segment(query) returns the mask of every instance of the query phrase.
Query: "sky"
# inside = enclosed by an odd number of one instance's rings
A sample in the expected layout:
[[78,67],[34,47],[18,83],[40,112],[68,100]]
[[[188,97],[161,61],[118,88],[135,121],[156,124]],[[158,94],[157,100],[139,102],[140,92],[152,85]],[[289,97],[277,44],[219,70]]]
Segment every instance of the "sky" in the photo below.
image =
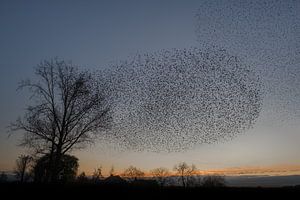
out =
[[155,52],[163,49],[218,46],[243,59],[245,63],[254,67],[263,80],[265,93],[261,112],[254,127],[229,141],[212,144],[203,144],[183,152],[166,153],[121,151],[114,149],[112,145],[100,140],[83,150],[71,152],[79,158],[80,170],[90,173],[101,165],[107,172],[112,165],[116,171],[122,171],[131,164],[146,171],[160,166],[172,169],[176,163],[184,161],[190,164],[194,164],[201,170],[217,170],[237,168],[246,169],[270,168],[276,171],[279,167],[299,174],[300,168],[300,127],[299,123],[300,113],[300,1],[240,1],[160,0],[146,0],[58,1],[30,1],[1,0],[0,5],[0,124],[0,170],[11,170],[14,166],[17,156],[27,151],[17,146],[23,133],[16,133],[8,137],[7,126],[23,114],[26,107],[29,103],[29,93],[16,91],[19,80],[33,78],[34,68],[41,60],[56,57],[68,60],[85,68],[93,70],[108,68],[113,63],[127,59],[137,53]]

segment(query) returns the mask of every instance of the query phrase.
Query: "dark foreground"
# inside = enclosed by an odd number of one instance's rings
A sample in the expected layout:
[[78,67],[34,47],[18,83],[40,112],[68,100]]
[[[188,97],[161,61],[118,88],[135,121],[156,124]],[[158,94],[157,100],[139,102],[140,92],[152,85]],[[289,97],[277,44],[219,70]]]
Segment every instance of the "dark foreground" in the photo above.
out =
[[67,199],[78,198],[86,200],[93,198],[94,199],[114,199],[112,198],[125,199],[129,198],[132,199],[188,199],[186,198],[200,199],[204,197],[214,198],[215,197],[228,198],[226,197],[232,198],[236,197],[245,199],[250,197],[269,197],[271,196],[288,198],[291,197],[299,197],[300,193],[300,186],[291,187],[271,188],[264,188],[260,187],[254,188],[225,187],[221,188],[208,188],[198,187],[194,188],[172,187],[152,187],[126,186],[106,185],[84,184],[59,184],[55,185],[35,184],[29,184],[7,183],[5,184],[0,184],[0,192],[1,196],[13,198],[16,197],[36,199]]

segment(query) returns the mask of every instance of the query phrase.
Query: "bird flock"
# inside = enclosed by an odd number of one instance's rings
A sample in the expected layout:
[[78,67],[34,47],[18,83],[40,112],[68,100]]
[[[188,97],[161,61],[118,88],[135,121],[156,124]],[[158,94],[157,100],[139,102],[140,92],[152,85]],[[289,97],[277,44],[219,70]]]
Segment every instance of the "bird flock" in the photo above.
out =
[[[195,47],[180,49],[163,50],[151,53],[139,54],[110,67],[104,78],[107,90],[107,97],[111,105],[112,127],[105,133],[106,140],[113,142],[117,148],[123,148],[137,151],[176,152],[193,148],[200,144],[209,144],[229,140],[253,127],[259,117],[264,116],[264,120],[278,116],[282,121],[288,117],[294,117],[298,122],[300,108],[299,93],[300,76],[299,53],[299,24],[297,8],[300,4],[295,1],[230,1],[223,3],[213,1],[203,1],[195,16],[196,20],[196,36]],[[287,111],[287,116],[283,116],[283,111]],[[268,104],[262,104],[266,100]]]
[[259,115],[262,102],[261,82],[259,76],[248,66],[244,64],[235,56],[230,55],[223,49],[209,49],[203,50],[195,48],[181,49],[164,50],[150,54],[137,55],[130,60],[125,61],[113,67],[106,79],[107,86],[112,104],[111,111],[113,122],[108,134],[110,139],[127,149],[142,151],[164,151],[169,152],[180,151],[192,148],[199,144],[208,144],[232,138],[238,134],[252,127]]

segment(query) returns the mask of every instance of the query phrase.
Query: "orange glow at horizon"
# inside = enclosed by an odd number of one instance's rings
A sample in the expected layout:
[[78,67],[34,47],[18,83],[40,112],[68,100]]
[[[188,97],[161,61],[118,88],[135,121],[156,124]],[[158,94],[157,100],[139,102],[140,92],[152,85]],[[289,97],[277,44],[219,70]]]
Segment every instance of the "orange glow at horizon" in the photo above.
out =
[[237,167],[221,169],[205,170],[197,172],[201,175],[211,175],[215,174],[219,175],[232,176],[253,175],[279,176],[282,175],[300,175],[300,165],[275,165],[277,166],[261,167]]
[[[267,166],[261,167],[257,166],[247,167],[236,167],[220,169],[212,169],[202,170],[200,169],[195,172],[194,175],[211,175],[232,176],[247,176],[245,175],[252,176],[275,176],[296,175],[300,175],[300,165],[275,165],[273,166]],[[117,170],[113,173],[116,175],[120,175],[122,174],[124,170]],[[103,175],[108,177],[108,173],[109,169],[103,169]],[[148,171],[144,171],[145,173],[145,177],[150,177],[152,176],[150,172]],[[173,176],[177,174],[174,171],[169,169],[170,171],[170,176]],[[93,172],[85,171],[87,175],[91,175],[92,173]],[[81,170],[81,172],[83,171],[85,170]]]

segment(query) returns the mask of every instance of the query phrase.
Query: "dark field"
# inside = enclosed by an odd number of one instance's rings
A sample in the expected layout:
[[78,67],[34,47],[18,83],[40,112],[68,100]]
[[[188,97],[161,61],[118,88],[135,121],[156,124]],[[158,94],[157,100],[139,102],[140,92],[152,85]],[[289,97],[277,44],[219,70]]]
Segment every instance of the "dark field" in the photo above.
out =
[[0,189],[2,196],[13,198],[19,197],[24,198],[45,199],[49,198],[54,199],[59,199],[64,198],[68,199],[77,198],[110,199],[114,198],[133,199],[186,199],[191,198],[195,199],[210,198],[231,198],[238,197],[239,199],[243,199],[251,197],[268,197],[272,196],[286,198],[284,199],[296,198],[296,200],[300,193],[300,186],[272,188],[254,187],[233,187],[211,188],[196,187],[192,188],[174,187],[164,187],[152,186],[148,187],[144,186],[138,186],[126,185],[122,186],[112,185],[78,184],[60,184],[56,185],[52,184],[47,185],[43,184],[27,184],[8,183],[0,185]]

